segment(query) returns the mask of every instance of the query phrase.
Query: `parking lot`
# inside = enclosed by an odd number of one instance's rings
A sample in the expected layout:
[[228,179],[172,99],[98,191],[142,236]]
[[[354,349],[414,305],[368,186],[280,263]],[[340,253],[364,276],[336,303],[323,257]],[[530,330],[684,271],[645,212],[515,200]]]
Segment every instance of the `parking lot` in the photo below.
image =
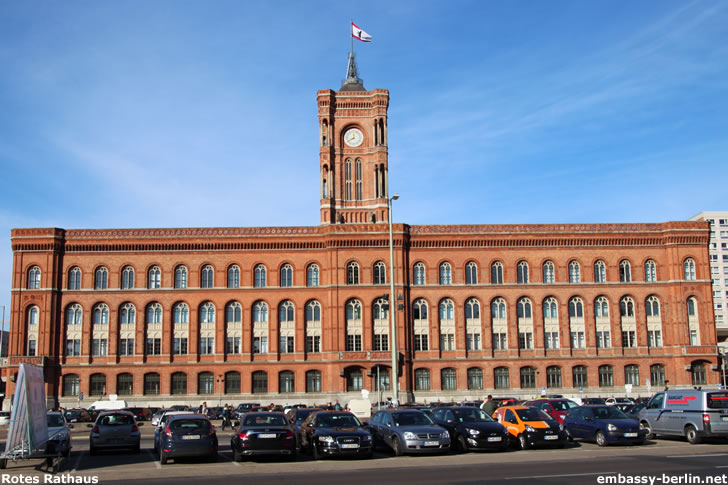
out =
[[[217,421],[219,445],[218,461],[214,463],[191,460],[161,465],[153,452],[153,429],[147,421],[142,428],[142,451],[138,454],[123,452],[110,452],[92,456],[88,452],[89,431],[84,423],[77,424],[73,431],[73,449],[69,458],[58,463],[56,476],[85,477],[96,477],[99,483],[138,480],[148,483],[156,482],[197,483],[214,478],[255,477],[256,485],[281,482],[282,476],[290,477],[293,482],[340,483],[365,483],[400,476],[400,481],[426,483],[452,483],[476,478],[478,482],[490,480],[542,481],[585,483],[585,477],[634,469],[636,473],[693,471],[697,473],[720,472],[728,454],[728,443],[724,441],[692,445],[681,439],[658,439],[641,446],[611,446],[603,449],[593,443],[579,442],[570,443],[566,449],[542,449],[538,450],[457,454],[453,452],[435,456],[410,456],[396,457],[384,450],[377,450],[373,459],[338,459],[315,461],[308,454],[299,454],[295,462],[269,458],[261,458],[238,463],[233,461],[229,444],[231,431],[222,432]],[[46,474],[47,467],[44,460],[32,459],[9,464],[3,475],[41,476]]]

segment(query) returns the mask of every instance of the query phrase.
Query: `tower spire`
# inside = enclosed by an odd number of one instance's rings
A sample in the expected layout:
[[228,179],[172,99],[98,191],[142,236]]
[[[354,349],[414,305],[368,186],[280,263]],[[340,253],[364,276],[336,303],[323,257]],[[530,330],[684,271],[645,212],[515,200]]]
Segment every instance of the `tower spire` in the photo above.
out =
[[358,72],[355,59],[353,40],[354,38],[352,35],[351,40],[351,45],[348,60],[346,78],[342,82],[341,91],[365,91],[363,80],[358,77]]

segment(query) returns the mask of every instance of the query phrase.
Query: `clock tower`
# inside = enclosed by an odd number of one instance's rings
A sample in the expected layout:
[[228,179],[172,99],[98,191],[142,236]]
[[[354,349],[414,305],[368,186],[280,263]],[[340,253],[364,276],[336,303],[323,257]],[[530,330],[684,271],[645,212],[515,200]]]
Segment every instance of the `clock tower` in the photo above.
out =
[[317,92],[318,114],[320,129],[320,199],[321,224],[364,223],[388,223],[388,162],[387,139],[387,114],[389,99],[389,90],[379,89],[367,91],[358,75],[353,50],[349,55],[346,78],[343,82],[339,91],[321,90]]

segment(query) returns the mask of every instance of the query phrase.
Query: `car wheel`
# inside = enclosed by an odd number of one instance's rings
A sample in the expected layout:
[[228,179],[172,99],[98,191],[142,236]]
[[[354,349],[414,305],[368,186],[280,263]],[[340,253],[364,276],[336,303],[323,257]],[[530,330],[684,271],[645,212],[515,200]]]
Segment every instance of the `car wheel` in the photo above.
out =
[[568,429],[569,428],[565,428],[566,435],[569,442],[573,442],[574,441],[573,437]]
[[518,439],[521,450],[525,450],[529,449],[529,444],[527,438],[524,434],[522,434],[518,436]]
[[644,421],[640,422],[640,428],[645,430],[647,431],[646,438],[648,440],[654,439],[656,435],[655,434],[652,430],[651,427],[648,422]]
[[400,443],[398,438],[393,436],[392,441],[392,448],[395,456],[400,456],[402,455],[402,451],[400,447]]
[[7,464],[8,460],[7,458],[2,458],[4,459],[0,459],[0,469],[5,469],[7,468]]
[[160,452],[160,464],[163,465],[167,464],[168,460],[168,458],[165,454],[164,452]]
[[457,439],[458,447],[458,451],[462,453],[468,452],[468,448],[467,443],[463,435],[459,435]]
[[607,445],[607,441],[602,431],[597,431],[595,437],[596,442],[598,446],[603,447]]
[[241,452],[240,452],[235,448],[233,446],[233,461],[238,462],[242,461],[243,460],[243,456]]
[[315,460],[319,460],[321,457],[321,455],[315,443],[311,443],[312,455],[313,459]]
[[702,442],[702,438],[699,436],[697,431],[695,427],[689,424],[685,430],[685,435],[687,439],[690,444],[699,444]]

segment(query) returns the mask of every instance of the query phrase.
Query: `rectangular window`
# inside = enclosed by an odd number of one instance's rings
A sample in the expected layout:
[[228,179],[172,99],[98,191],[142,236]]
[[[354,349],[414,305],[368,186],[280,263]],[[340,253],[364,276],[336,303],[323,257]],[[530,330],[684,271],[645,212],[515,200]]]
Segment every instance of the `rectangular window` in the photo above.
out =
[[715,290],[713,293],[713,297],[716,298],[721,298],[722,295],[720,290]]
[[352,352],[359,352],[362,350],[361,339],[361,335],[347,335],[346,350]]
[[546,349],[559,349],[559,336],[558,332],[545,332],[545,337],[544,344]]
[[622,346],[625,348],[632,348],[636,346],[635,331],[622,331]]
[[320,343],[322,338],[319,336],[306,336],[306,353],[320,353],[321,351]]
[[200,337],[200,354],[214,354],[214,337]]
[[373,351],[388,351],[388,335],[375,334],[373,344]]
[[575,349],[580,349],[585,348],[585,336],[584,332],[575,331],[577,332],[571,332],[571,347]]
[[712,266],[711,269],[711,274],[720,274],[720,268],[717,266]]
[[129,356],[134,355],[134,341],[133,337],[128,339],[120,339],[119,348],[119,356]]
[[530,332],[522,332],[524,333],[519,332],[519,349],[533,349],[533,334]]
[[173,355],[186,355],[188,352],[188,345],[187,338],[173,338]]
[[226,342],[226,353],[231,354],[241,354],[241,337],[227,337]]
[[454,334],[441,334],[441,351],[455,351],[454,338]]
[[694,346],[699,344],[698,343],[697,332],[696,330],[690,330],[690,344]]
[[507,350],[507,333],[493,333],[493,349],[498,350]]
[[263,354],[268,353],[268,337],[253,337],[253,346],[252,353],[257,354]]
[[662,347],[662,342],[661,331],[657,330],[648,330],[648,347]]
[[718,261],[718,255],[716,254],[711,254],[710,256],[710,260],[713,261]]
[[415,334],[414,339],[414,351],[429,351],[428,342],[428,335],[424,334]]
[[481,350],[481,337],[480,333],[468,333],[466,336],[466,340],[467,350]]
[[71,339],[66,341],[66,356],[77,356],[81,355],[80,350],[80,339]]
[[107,344],[107,339],[92,339],[92,356],[106,356],[108,351]]
[[146,345],[146,355],[161,355],[161,338],[147,338]]
[[597,348],[610,348],[611,344],[610,335],[610,331],[597,331]]
[[35,356],[36,354],[36,340],[33,339],[28,341],[28,356]]
[[294,342],[294,336],[281,336],[279,342],[279,353],[295,353]]

